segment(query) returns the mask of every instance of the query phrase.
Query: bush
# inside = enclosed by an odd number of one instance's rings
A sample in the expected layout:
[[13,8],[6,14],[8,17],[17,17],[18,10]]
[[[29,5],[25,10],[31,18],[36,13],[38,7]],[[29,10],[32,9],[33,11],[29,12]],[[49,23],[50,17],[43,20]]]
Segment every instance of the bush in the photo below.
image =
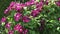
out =
[[2,17],[0,23],[1,21],[0,28],[0,33],[3,34],[59,34],[60,32],[60,14],[59,16],[60,12],[60,1],[46,1],[48,0],[44,1],[38,0],[39,1],[35,0],[30,0],[26,1],[20,1],[14,2],[12,1],[9,6],[8,6],[4,12],[4,16]]

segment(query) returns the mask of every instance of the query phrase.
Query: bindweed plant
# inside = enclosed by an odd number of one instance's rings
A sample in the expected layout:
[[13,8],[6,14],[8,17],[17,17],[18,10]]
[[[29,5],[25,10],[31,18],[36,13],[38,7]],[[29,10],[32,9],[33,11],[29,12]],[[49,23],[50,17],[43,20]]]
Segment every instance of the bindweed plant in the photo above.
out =
[[59,34],[60,32],[60,1],[54,0],[30,0],[28,1],[20,3],[22,2],[14,2],[12,1],[8,7],[7,7],[5,11],[4,9],[4,13],[5,15],[1,18],[0,23],[0,34]]

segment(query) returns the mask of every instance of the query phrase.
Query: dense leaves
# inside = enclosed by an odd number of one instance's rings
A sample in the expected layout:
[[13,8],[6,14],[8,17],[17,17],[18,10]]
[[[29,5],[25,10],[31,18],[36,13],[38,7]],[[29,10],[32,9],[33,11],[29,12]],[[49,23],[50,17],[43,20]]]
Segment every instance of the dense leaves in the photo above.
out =
[[59,34],[60,32],[60,1],[55,1],[45,0],[47,1],[41,0],[36,1],[38,0],[27,0],[29,1],[25,0],[23,0],[19,1],[13,2],[13,0],[4,12],[5,16],[4,14],[2,18],[1,17],[0,26],[0,33],[2,34],[6,33],[4,34]]

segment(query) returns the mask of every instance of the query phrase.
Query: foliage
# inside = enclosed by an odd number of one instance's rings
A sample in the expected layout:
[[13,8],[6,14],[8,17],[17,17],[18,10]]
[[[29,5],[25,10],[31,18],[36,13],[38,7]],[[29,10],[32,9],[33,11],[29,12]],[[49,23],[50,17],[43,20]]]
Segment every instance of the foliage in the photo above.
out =
[[1,17],[0,31],[1,34],[12,34],[10,33],[15,34],[59,34],[60,32],[60,1],[49,1],[45,0],[47,1],[37,0],[39,1],[35,0],[37,1],[33,0],[27,0],[29,1],[24,0],[24,1],[21,2],[21,0],[19,4],[19,1],[15,2],[12,1],[8,7],[7,9],[6,7],[6,11],[5,9],[4,14],[2,18]]

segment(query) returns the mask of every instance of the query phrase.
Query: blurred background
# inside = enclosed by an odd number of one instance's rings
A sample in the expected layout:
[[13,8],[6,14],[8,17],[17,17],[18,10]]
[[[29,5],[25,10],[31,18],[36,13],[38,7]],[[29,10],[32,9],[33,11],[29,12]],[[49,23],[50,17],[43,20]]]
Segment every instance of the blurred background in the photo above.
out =
[[11,1],[15,1],[13,0],[0,0],[0,19],[1,19],[3,15],[4,17],[4,11],[9,5]]

